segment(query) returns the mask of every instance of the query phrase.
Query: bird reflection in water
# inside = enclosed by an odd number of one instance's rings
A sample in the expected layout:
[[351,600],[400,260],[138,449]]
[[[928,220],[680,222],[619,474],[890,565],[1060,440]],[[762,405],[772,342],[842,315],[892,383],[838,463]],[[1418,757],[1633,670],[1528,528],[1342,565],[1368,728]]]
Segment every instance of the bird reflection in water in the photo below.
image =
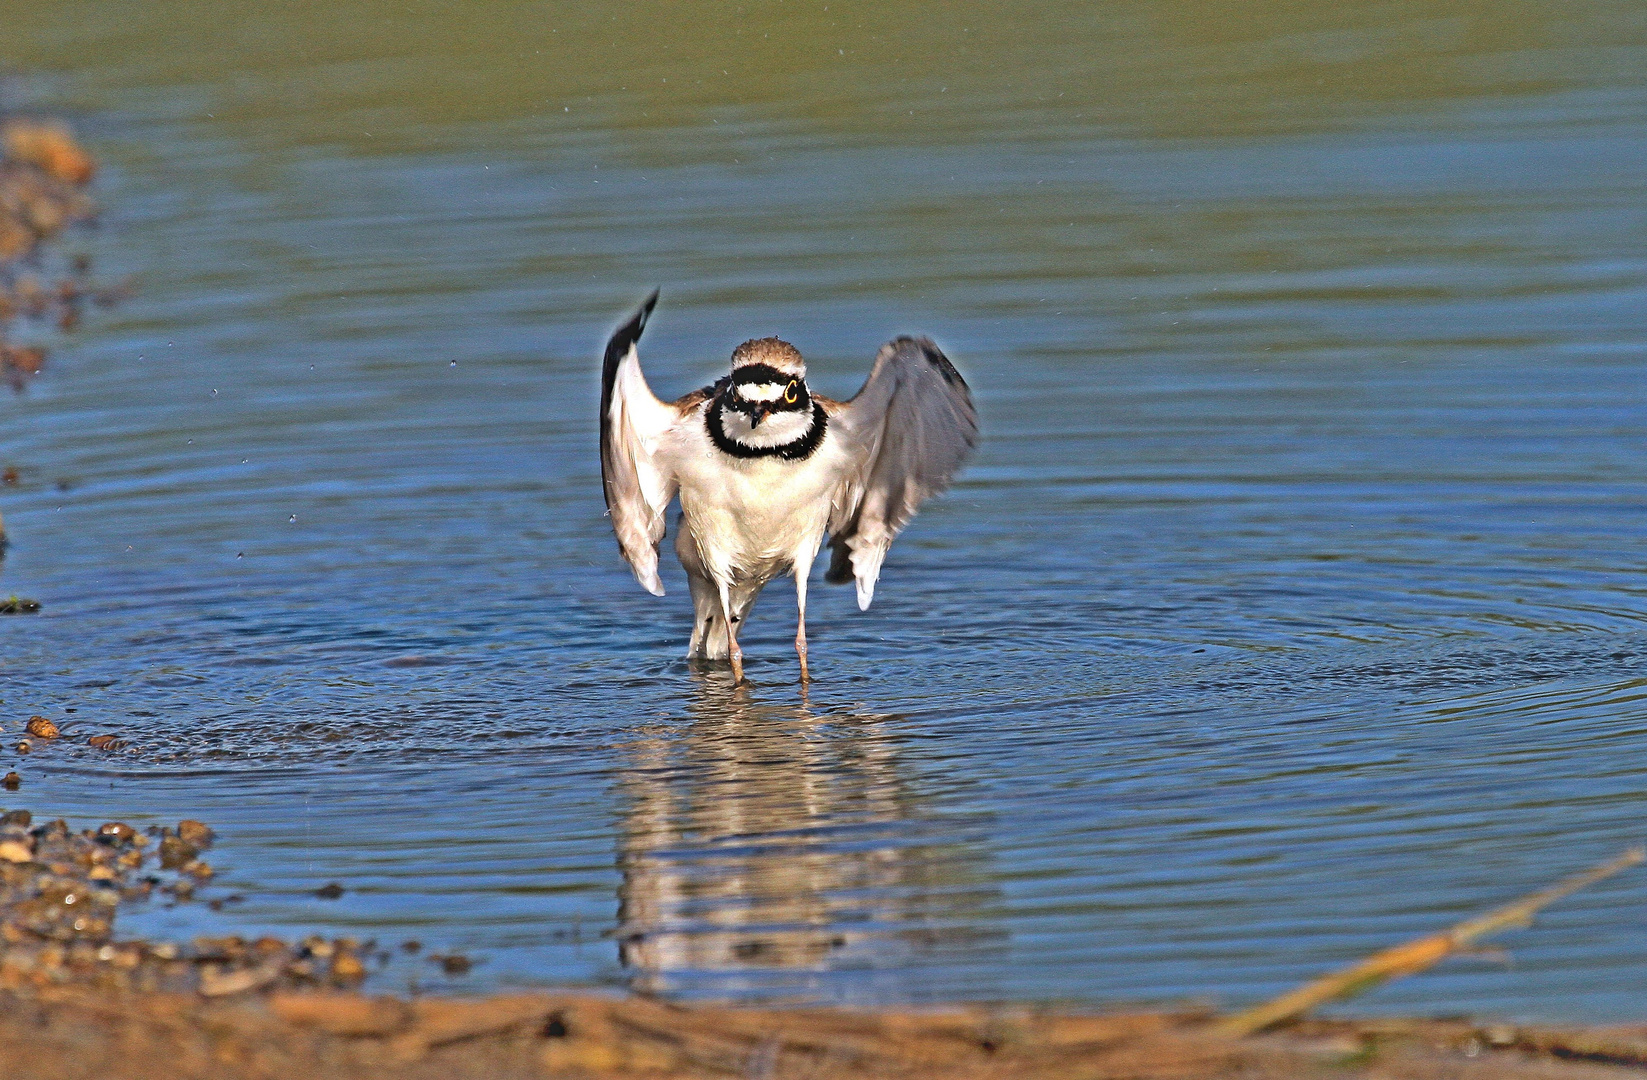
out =
[[984,910],[998,899],[968,823],[935,814],[898,767],[895,716],[758,703],[749,693],[700,676],[688,721],[666,721],[641,732],[630,748],[620,865],[619,954],[633,990],[645,993],[840,1001],[865,995],[909,999],[912,989],[887,983],[908,977],[911,968],[950,960],[971,968],[1000,936],[984,931]]

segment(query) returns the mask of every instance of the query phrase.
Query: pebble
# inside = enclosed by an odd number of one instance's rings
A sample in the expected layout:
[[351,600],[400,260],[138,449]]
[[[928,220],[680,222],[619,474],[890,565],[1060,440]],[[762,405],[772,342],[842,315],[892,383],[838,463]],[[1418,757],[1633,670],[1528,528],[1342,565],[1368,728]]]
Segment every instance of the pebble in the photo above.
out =
[[360,983],[366,976],[366,967],[353,952],[339,951],[333,958],[330,971],[332,981],[342,986],[350,986]]
[[176,832],[178,837],[185,843],[197,848],[202,849],[210,845],[215,835],[211,829],[201,822],[190,819],[185,819],[179,822]]
[[444,973],[451,976],[461,976],[469,973],[473,966],[473,961],[468,957],[461,954],[432,954],[426,958],[429,962],[438,964]]
[[176,869],[194,860],[199,853],[199,849],[185,842],[181,838],[169,832],[162,835],[159,848],[160,864],[163,869]]
[[43,716],[31,716],[26,725],[26,730],[29,734],[42,739],[53,739],[58,737],[60,733],[58,726],[51,720]]
[[15,791],[19,789],[21,785],[21,778],[17,772],[13,771],[5,774],[4,778],[0,780],[0,786],[3,786],[6,790]]
[[75,185],[83,185],[91,180],[97,169],[94,160],[77,142],[68,128],[60,122],[30,119],[13,119],[0,128],[0,142],[8,159],[35,167],[58,180]]
[[[213,1000],[242,995],[310,989],[352,990],[367,979],[372,959],[381,963],[389,956],[374,942],[312,935],[294,944],[269,935],[249,941],[238,936],[200,937],[187,944],[115,940],[114,923],[121,902],[161,893],[181,902],[210,887],[212,868],[195,856],[214,836],[201,821],[182,821],[176,828],[157,829],[159,844],[127,822],[111,821],[75,832],[61,819],[35,825],[29,810],[0,810],[0,987],[58,987],[78,981],[103,988],[192,993]],[[475,961],[456,953],[426,957],[448,976],[467,975]],[[333,898],[344,895],[343,885],[333,881],[316,893]],[[194,854],[172,866],[167,862],[186,851]],[[410,941],[400,947],[409,954],[421,948]]]

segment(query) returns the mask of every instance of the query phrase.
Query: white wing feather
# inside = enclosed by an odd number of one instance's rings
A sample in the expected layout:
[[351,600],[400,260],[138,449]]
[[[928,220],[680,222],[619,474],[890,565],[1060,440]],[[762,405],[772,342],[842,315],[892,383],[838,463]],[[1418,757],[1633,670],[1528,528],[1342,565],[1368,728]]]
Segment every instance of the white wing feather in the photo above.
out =
[[655,595],[665,595],[658,573],[658,545],[665,532],[665,510],[678,489],[678,480],[658,452],[664,436],[682,418],[678,410],[654,397],[641,370],[636,344],[656,300],[656,292],[636,314],[608,343],[603,372],[601,432],[601,458],[606,504],[623,556],[630,564],[640,585]]
[[841,582],[855,578],[860,609],[869,608],[887,548],[925,500],[942,491],[977,443],[977,418],[966,383],[931,339],[900,337],[881,348],[868,379],[855,397],[830,418],[831,429],[842,439],[855,465],[837,493],[828,525],[833,553],[827,580]]

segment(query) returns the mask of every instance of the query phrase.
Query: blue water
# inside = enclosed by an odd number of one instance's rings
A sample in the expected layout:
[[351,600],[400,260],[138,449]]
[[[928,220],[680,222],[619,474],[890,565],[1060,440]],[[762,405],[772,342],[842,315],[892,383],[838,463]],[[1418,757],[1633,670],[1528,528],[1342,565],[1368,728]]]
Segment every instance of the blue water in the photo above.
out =
[[[1243,1002],[1505,901],[1647,838],[1647,93],[1642,39],[1551,13],[1514,65],[1482,44],[1456,82],[1397,93],[1405,66],[1357,68],[1366,92],[1278,74],[1262,115],[1217,111],[1246,78],[1155,42],[1106,118],[1102,93],[1065,107],[1037,102],[1033,55],[991,95],[855,67],[856,93],[944,118],[928,129],[802,78],[742,105],[595,89],[577,115],[531,88],[540,77],[569,102],[596,73],[548,73],[499,51],[495,102],[425,37],[392,35],[353,58],[305,53],[301,26],[269,25],[242,63],[89,4],[0,44],[6,102],[68,114],[103,161],[101,226],[64,240],[134,296],[53,345],[46,374],[0,409],[0,463],[19,471],[0,499],[11,540],[0,589],[42,601],[41,615],[0,620],[0,719],[24,788],[0,801],[81,824],[205,819],[221,833],[207,905],[134,907],[120,916],[126,934],[336,933],[466,952],[481,962],[462,978],[407,959],[381,981],[463,989],[593,982],[669,994],[869,1003],[968,999]],[[664,294],[641,355],[659,393],[681,394],[716,377],[738,340],[777,332],[803,349],[821,392],[849,396],[881,342],[901,331],[933,334],[975,387],[984,432],[977,460],[894,546],[871,612],[819,582],[808,615],[816,684],[797,687],[790,591],[774,584],[745,634],[752,690],[684,663],[691,604],[671,555],[661,601],[634,585],[604,521],[595,450],[596,363],[606,333],[653,284]],[[1646,875],[1637,870],[1562,901],[1493,957],[1465,958],[1357,1001],[1356,1010],[1639,1020],[1647,984]],[[56,717],[73,737],[17,759],[11,737],[32,712]],[[692,37],[650,73],[708,71],[716,47]],[[1386,26],[1338,27],[1335,43],[1376,47]],[[1165,95],[1176,79],[1200,90],[1198,112]],[[105,731],[130,742],[114,755],[83,745]],[[512,24],[489,14],[475,33],[502,41]],[[1632,28],[1629,4],[1594,7]]]

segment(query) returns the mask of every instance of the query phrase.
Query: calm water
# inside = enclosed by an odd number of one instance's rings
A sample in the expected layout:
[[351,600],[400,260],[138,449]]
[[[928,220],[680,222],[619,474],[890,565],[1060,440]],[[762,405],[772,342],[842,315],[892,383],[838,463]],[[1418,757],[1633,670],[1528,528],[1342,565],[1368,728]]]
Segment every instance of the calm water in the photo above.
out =
[[[137,294],[58,347],[46,376],[0,409],[0,461],[21,473],[0,500],[13,541],[0,588],[44,601],[42,616],[0,620],[0,717],[9,735],[34,711],[131,740],[121,755],[57,745],[22,760],[19,804],[80,823],[201,817],[220,829],[218,888],[244,903],[131,911],[127,933],[336,932],[464,950],[484,960],[459,988],[590,982],[670,993],[854,1002],[1001,999],[1252,1001],[1326,968],[1502,901],[1647,838],[1647,13],[1637,3],[1242,6],[1208,1],[978,7],[755,4],[685,25],[663,4],[472,9],[81,3],[32,7],[0,0],[6,102],[70,115],[105,161],[102,228],[70,239]],[[702,386],[742,338],[778,332],[807,352],[820,389],[847,395],[894,332],[931,332],[976,387],[986,435],[975,465],[895,546],[871,613],[839,589],[813,592],[814,692],[802,702],[790,649],[792,593],[775,585],[745,636],[756,686],[743,700],[682,661],[691,608],[671,554],[662,601],[635,586],[603,520],[595,445],[596,357],[609,328],[655,283],[665,292],[643,356],[660,393]],[[1647,873],[1574,896],[1504,943],[1514,960],[1465,959],[1357,1002],[1355,1009],[1639,1019],[1647,999]]]

